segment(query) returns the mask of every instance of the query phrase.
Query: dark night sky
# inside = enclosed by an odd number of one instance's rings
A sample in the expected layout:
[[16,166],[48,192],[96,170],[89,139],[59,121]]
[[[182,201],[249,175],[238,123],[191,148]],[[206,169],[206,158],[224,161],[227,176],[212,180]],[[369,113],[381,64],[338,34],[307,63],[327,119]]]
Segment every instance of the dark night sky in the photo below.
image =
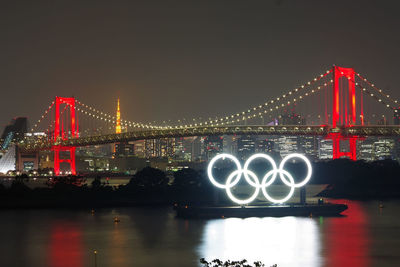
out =
[[83,102],[109,112],[114,112],[117,96],[121,97],[123,117],[130,120],[148,121],[218,115],[241,111],[294,88],[326,70],[333,64],[353,68],[399,99],[400,28],[399,1],[368,1],[364,0],[340,1],[266,1],[205,0],[197,1],[97,1],[4,1],[0,7],[0,85],[1,91],[0,122],[3,126],[14,116],[28,116],[31,122],[35,121],[56,95],[76,97]]

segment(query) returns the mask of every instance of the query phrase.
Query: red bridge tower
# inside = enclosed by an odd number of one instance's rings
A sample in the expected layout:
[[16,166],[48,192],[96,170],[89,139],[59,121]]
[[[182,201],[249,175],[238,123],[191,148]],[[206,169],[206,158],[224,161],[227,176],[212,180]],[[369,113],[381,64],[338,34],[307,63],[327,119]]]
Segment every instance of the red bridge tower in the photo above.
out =
[[[75,147],[67,146],[63,146],[57,145],[57,141],[61,140],[65,140],[69,138],[69,137],[73,138],[78,137],[79,133],[78,125],[76,117],[75,106],[75,98],[56,97],[55,104],[55,117],[54,140],[55,143],[53,147],[54,153],[54,167],[55,175],[60,175],[60,163],[64,162],[69,163],[70,167],[71,174],[76,175],[75,160]],[[69,118],[70,122],[70,127],[69,131],[65,132],[64,125],[63,117]],[[63,151],[69,152],[69,158],[61,158],[59,153]],[[68,112],[64,116],[64,111]],[[65,107],[61,110],[60,107],[64,107]],[[68,129],[68,125],[66,124],[66,125]]]
[[[356,109],[355,72],[353,68],[346,68],[334,66],[333,69],[333,94],[332,117],[332,128],[343,127],[351,127],[355,125],[357,120]],[[361,138],[358,136],[344,136],[339,132],[332,132],[325,138],[333,140],[333,159],[344,157],[348,157],[353,160],[357,159],[356,151],[357,152],[356,146],[357,140]],[[344,152],[340,150],[341,141],[349,141],[349,151]],[[364,125],[362,113],[360,117],[361,121],[361,125]],[[347,88],[343,85],[347,84]]]

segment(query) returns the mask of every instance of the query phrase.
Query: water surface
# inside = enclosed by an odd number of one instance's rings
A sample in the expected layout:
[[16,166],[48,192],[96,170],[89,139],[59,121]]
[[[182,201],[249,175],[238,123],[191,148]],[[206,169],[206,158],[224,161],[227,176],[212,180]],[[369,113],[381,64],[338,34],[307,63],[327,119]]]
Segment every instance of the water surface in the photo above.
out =
[[[354,267],[369,266],[400,266],[400,201],[376,202],[343,201],[350,206],[343,217],[321,217],[305,218],[300,217],[264,218],[196,220],[185,220],[176,218],[173,210],[169,208],[121,208],[96,210],[94,214],[89,210],[0,210],[0,249],[1,253],[0,266],[58,267],[75,266],[95,266],[94,250],[98,251],[97,258],[97,267],[148,266],[199,266],[198,260],[203,257],[208,260],[216,258],[236,260],[247,259],[251,261],[260,260],[268,266],[275,264],[279,266],[350,266]],[[114,223],[114,216],[120,217],[120,223]],[[383,203],[384,207],[379,209],[379,203]]]

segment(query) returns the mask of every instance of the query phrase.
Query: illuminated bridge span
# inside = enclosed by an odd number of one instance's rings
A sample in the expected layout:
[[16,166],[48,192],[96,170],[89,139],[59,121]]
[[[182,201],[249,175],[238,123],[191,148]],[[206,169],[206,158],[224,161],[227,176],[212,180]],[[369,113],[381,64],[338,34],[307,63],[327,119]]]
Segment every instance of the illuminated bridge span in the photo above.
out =
[[342,127],[340,128],[330,128],[329,126],[283,125],[270,126],[256,125],[251,126],[197,127],[178,129],[146,130],[135,131],[117,134],[96,135],[92,136],[76,138],[72,138],[65,140],[60,139],[56,142],[47,141],[47,142],[30,143],[19,146],[26,151],[30,151],[47,150],[51,149],[55,146],[70,147],[78,147],[132,141],[151,139],[170,138],[197,136],[210,136],[233,135],[284,135],[293,136],[297,135],[308,136],[327,136],[333,133],[340,133],[342,137],[353,136],[400,136],[400,126],[356,126],[349,128]]
[[[207,119],[198,118],[160,124],[135,122],[121,119],[118,101],[118,111],[116,116],[112,115],[83,103],[74,98],[56,97],[40,118],[34,125],[30,132],[45,132],[45,137],[28,137],[17,145],[20,151],[54,150],[54,170],[57,175],[60,171],[60,163],[64,162],[70,165],[72,174],[75,174],[75,147],[139,140],[193,136],[232,135],[302,135],[321,136],[326,139],[332,140],[333,148],[333,158],[347,157],[356,161],[356,152],[357,140],[361,140],[367,136],[400,136],[400,126],[389,126],[386,117],[375,114],[376,110],[381,108],[391,112],[395,120],[400,121],[398,102],[351,68],[344,68],[335,66],[306,83],[277,97],[241,112]],[[303,113],[307,114],[304,119],[296,113],[300,106],[304,105]],[[342,142],[348,142],[349,151],[341,151]],[[64,151],[69,152],[69,158],[61,158],[60,153]],[[95,122],[103,123],[106,127],[91,126]],[[295,116],[300,121],[295,123],[289,120]],[[39,130],[39,126],[44,126],[44,130]],[[289,115],[280,116],[283,112]],[[115,133],[109,133],[113,128]]]
[[253,125],[249,126],[230,126],[220,127],[216,126],[204,127],[191,127],[179,129],[141,130],[117,134],[98,135],[78,138],[73,138],[65,140],[59,140],[56,142],[41,142],[32,144],[28,144],[22,147],[25,151],[46,150],[51,149],[54,145],[65,146],[71,146],[76,147],[112,143],[151,139],[170,138],[196,136],[235,135],[321,135],[321,136],[325,135],[329,132],[327,127],[315,126],[307,126],[301,125],[297,126],[266,126]]

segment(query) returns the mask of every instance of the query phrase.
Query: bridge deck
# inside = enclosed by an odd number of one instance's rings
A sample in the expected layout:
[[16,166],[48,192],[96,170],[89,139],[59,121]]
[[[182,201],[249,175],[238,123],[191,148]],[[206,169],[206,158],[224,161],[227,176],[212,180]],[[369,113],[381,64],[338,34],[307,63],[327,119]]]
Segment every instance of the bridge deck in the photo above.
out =
[[251,125],[247,126],[235,126],[213,127],[200,127],[153,130],[140,130],[117,134],[111,134],[73,138],[65,140],[60,140],[55,143],[48,141],[44,142],[24,143],[17,144],[22,150],[27,151],[48,150],[55,146],[70,147],[77,147],[121,142],[141,140],[151,139],[180,137],[201,136],[230,135],[286,135],[321,136],[325,136],[331,133],[339,133],[343,136],[359,136],[363,137],[372,136],[400,136],[400,126],[359,126],[335,128],[328,126],[287,125],[272,126],[258,125]]

